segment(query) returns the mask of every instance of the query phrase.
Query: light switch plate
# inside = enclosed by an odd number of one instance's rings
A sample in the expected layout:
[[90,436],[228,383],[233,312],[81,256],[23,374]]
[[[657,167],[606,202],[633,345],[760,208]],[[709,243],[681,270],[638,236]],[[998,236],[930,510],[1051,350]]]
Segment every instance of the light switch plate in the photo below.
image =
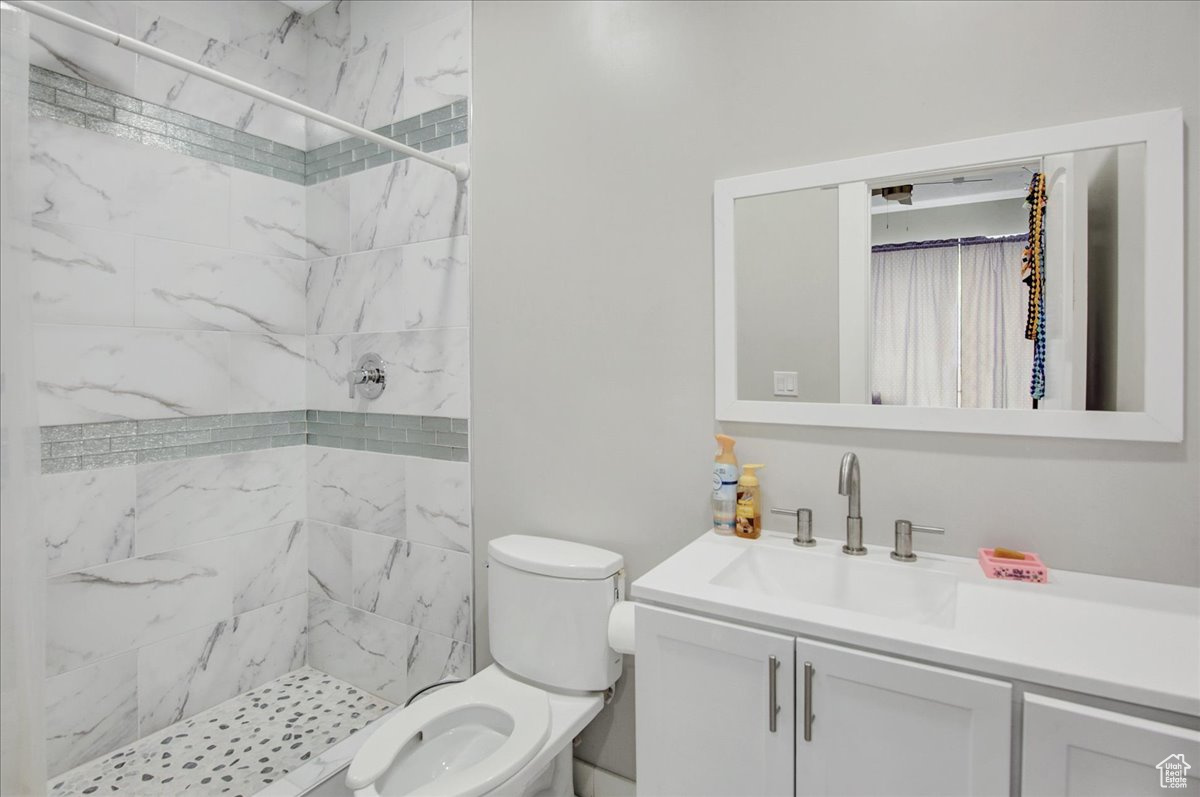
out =
[[798,372],[790,371],[774,371],[774,396],[798,397]]

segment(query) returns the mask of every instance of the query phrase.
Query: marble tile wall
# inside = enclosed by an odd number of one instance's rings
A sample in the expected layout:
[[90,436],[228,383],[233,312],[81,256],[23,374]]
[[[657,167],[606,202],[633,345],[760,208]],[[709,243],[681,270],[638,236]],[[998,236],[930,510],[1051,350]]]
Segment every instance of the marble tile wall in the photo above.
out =
[[[313,666],[398,703],[420,687],[449,676],[467,676],[473,668],[472,587],[469,464],[431,459],[414,447],[443,440],[465,446],[469,415],[469,268],[468,189],[443,172],[405,161],[316,183],[308,188],[306,229],[309,263],[307,290],[308,403],[318,414],[363,412],[439,416],[429,428],[405,429],[404,457],[376,453],[399,429],[379,430],[380,441],[365,440],[363,451],[308,446],[309,564],[309,662]],[[470,59],[470,10],[468,2],[384,3],[340,0],[309,16],[309,102],[368,128],[453,105],[466,113]],[[344,379],[350,363],[366,352],[377,352],[397,376],[375,401],[348,398]],[[421,135],[451,137],[439,155],[450,161],[469,161],[468,143],[456,144],[454,131],[434,128]],[[337,135],[310,123],[308,148],[327,146]],[[445,415],[461,420],[442,428]]]
[[306,298],[305,188],[41,118],[31,122],[35,341],[41,425],[50,425],[304,409]]
[[278,449],[42,476],[42,493],[48,525],[47,643],[48,742],[54,775],[307,663],[390,700],[402,700],[422,685],[472,672],[472,588],[469,475],[467,463],[320,447]]
[[[409,155],[351,136],[308,152],[197,116],[142,100],[75,78],[35,66],[31,67],[28,99],[30,114],[147,145],[307,186],[405,159]],[[466,143],[468,134],[468,104],[465,99],[374,129],[375,133],[428,153]]]
[[[338,0],[304,19],[310,33],[307,57],[309,105],[370,129],[416,115],[468,97],[470,82],[470,3],[466,0],[420,0],[403,3],[373,2],[366,0]],[[319,147],[339,138],[339,133],[312,121],[308,126],[308,148]]]
[[[232,433],[215,426],[215,417],[305,418],[307,308],[306,190],[302,185],[108,133],[37,116],[30,120],[30,183],[39,422],[55,431],[47,452],[63,462],[116,455],[88,465],[134,464],[41,476],[47,519],[47,731],[50,775],[67,769],[301,666],[307,658],[307,589],[306,464],[301,446],[233,453]],[[290,96],[304,98],[306,43],[294,14],[273,2],[97,2],[51,4]],[[34,18],[32,60],[37,66],[143,101],[304,150],[304,125],[293,116]],[[194,459],[151,461],[186,454]]]
[[[466,447],[469,418],[469,238],[466,189],[444,172],[405,160],[303,186],[39,117],[30,121],[40,423],[54,427],[313,410],[351,418],[389,418],[370,427],[392,453],[355,449],[357,423],[318,430],[346,447],[295,446],[43,475],[41,486],[54,518],[48,533],[48,678],[51,772],[59,772],[307,663],[394,701],[445,675],[471,673],[473,639],[469,465],[400,445]],[[290,96],[302,97],[371,128],[465,101],[469,91],[469,5],[464,2],[373,3],[344,0],[302,21],[275,2],[97,2],[56,3],[77,14]],[[36,64],[122,93],[303,150],[339,139],[253,101],[230,95],[59,28],[38,24]],[[378,351],[395,376],[379,401],[346,398],[345,371],[365,351]],[[446,159],[469,161],[467,143],[444,149]]]
[[309,447],[309,461],[309,665],[398,703],[421,687],[447,677],[464,677],[472,672],[472,583],[468,473],[466,464],[362,452]]
[[41,495],[47,520],[47,723],[50,775],[57,774],[305,664],[307,653],[307,544],[305,463],[300,448],[282,448],[194,459],[41,476]]
[[[48,0],[48,4],[74,15],[219,70],[292,99],[305,102],[308,45],[301,16],[275,0],[85,0]],[[31,20],[31,63],[135,98],[197,116],[300,149],[306,149],[304,120],[288,111],[232,91],[39,18]]]

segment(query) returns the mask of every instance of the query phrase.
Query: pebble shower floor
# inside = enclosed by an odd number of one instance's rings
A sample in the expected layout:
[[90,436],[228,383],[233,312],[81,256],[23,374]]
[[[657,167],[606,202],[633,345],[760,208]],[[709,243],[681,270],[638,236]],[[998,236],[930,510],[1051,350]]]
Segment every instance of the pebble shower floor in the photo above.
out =
[[48,781],[50,797],[111,794],[162,797],[179,794],[248,797],[386,713],[393,704],[307,666],[177,723],[121,749],[80,766]]

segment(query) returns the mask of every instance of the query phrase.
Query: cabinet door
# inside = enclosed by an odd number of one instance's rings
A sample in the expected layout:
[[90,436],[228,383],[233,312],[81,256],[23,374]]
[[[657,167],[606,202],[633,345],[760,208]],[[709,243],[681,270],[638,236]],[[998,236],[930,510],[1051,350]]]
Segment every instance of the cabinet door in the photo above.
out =
[[[796,648],[797,690],[796,795],[878,795],[922,797],[984,795],[1008,795],[1010,778],[1011,688],[1009,684],[880,655],[799,639]],[[805,738],[806,707],[813,716],[809,738]],[[811,700],[806,700],[805,680],[811,681]]]
[[[793,795],[794,707],[793,638],[638,604],[635,610],[637,785],[641,797]],[[773,691],[776,717],[772,729],[770,700]]]
[[[1101,797],[1108,795],[1123,797],[1164,794],[1164,788],[1187,789],[1177,793],[1191,793],[1200,788],[1200,732],[1033,694],[1026,694],[1024,704],[1022,758],[1022,794],[1026,797]],[[1171,785],[1170,779],[1183,775],[1186,786]]]

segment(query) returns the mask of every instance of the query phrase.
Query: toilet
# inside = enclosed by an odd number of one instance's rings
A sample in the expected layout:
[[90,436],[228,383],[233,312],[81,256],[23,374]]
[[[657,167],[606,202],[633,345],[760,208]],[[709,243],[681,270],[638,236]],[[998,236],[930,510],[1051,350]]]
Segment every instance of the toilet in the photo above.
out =
[[509,535],[488,544],[488,627],[494,664],[461,683],[443,687],[394,714],[369,736],[349,766],[345,781],[356,797],[514,795],[571,796],[573,740],[602,709],[607,692],[622,674],[622,655],[611,648],[607,631],[611,611],[625,596],[623,557],[610,551],[572,542],[525,535]]

